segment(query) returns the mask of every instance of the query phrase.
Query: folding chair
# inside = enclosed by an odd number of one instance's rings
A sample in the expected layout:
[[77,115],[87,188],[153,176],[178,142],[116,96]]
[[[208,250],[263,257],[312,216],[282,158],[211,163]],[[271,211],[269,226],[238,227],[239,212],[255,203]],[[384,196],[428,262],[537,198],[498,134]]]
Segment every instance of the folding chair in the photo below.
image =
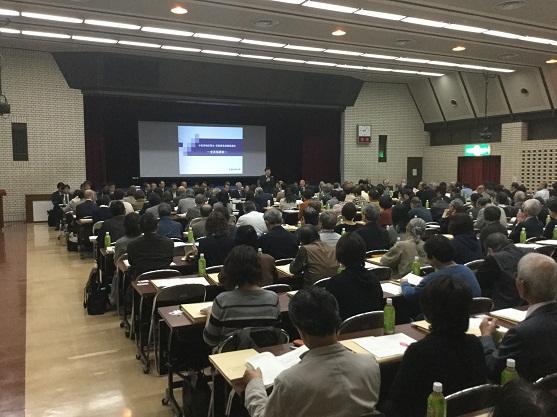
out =
[[483,297],[475,297],[472,301],[471,312],[470,310],[470,315],[484,314],[488,313],[492,311],[494,307],[494,303],[491,298]]
[[429,274],[434,272],[435,270],[432,266],[426,265],[428,266],[422,266],[420,269],[420,276],[425,276]]
[[557,390],[557,373],[553,373],[548,375],[537,380],[534,384],[538,387],[543,389],[547,391],[552,391]]
[[372,329],[383,328],[384,324],[384,315],[383,311],[373,311],[359,314],[348,318],[341,323],[338,333],[339,335],[349,333]]
[[292,287],[290,285],[286,284],[270,284],[272,285],[263,286],[262,289],[263,289],[275,292],[275,293],[279,294],[287,292],[292,291]]
[[[104,221],[97,221],[97,222],[93,224],[92,231],[92,236],[97,236],[99,231],[103,225]],[[97,241],[96,239],[92,241],[93,245],[92,251],[93,255],[94,258],[97,259]]]
[[381,266],[379,267],[370,268],[368,269],[372,271],[379,281],[386,281],[391,279],[392,273],[392,269],[389,267],[385,266]]
[[275,260],[275,265],[278,266],[289,265],[295,259],[293,258],[282,258],[284,259]]
[[332,277],[328,277],[321,279],[317,281],[313,284],[313,286],[318,287],[325,288],[326,285],[328,281]]
[[455,417],[487,409],[493,407],[496,402],[500,388],[498,385],[488,384],[487,384],[465,389],[447,396],[447,417]]
[[477,260],[471,261],[465,264],[464,265],[471,269],[474,273],[478,271],[479,268],[483,265],[484,261],[483,259],[479,259]]
[[366,258],[370,258],[376,256],[380,256],[385,254],[388,253],[388,250],[384,250],[382,249],[380,250],[371,250],[366,252]]

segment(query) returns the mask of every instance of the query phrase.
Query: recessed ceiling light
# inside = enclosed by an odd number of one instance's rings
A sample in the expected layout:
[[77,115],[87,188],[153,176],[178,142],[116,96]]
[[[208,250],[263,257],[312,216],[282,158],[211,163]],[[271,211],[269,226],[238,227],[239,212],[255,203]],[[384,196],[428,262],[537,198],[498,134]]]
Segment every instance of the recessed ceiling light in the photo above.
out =
[[438,21],[431,20],[412,17],[407,17],[402,20],[403,22],[410,23],[425,26],[437,28],[441,28],[447,26],[447,23]]
[[364,54],[361,52],[349,51],[332,49],[328,49],[324,51],[325,53],[342,55],[353,56],[360,56]]
[[473,26],[462,25],[458,24],[448,24],[443,28],[452,30],[461,31],[475,33],[483,33],[487,31],[487,29]]
[[395,56],[384,55],[378,54],[373,54],[365,53],[367,54],[363,54],[362,57],[378,59],[382,59],[393,60],[398,58]]
[[297,59],[285,58],[274,58],[274,61],[282,62],[293,63],[305,63],[305,61]]
[[66,39],[70,39],[70,36],[66,34],[56,33],[37,31],[33,31],[23,30],[22,33],[23,35],[32,36],[42,37],[53,38]]
[[5,27],[0,27],[0,33],[16,34],[20,34],[21,32],[20,30],[16,29],[9,28]]
[[373,11],[362,9],[359,10],[354,13],[360,15],[361,15],[383,19],[390,20],[399,21],[405,18],[406,16],[401,15],[397,14],[388,13]]
[[138,25],[124,23],[108,21],[103,20],[91,19],[86,19],[84,22],[85,24],[99,26],[116,28],[120,29],[139,30],[141,27]]
[[525,6],[528,2],[525,0],[506,0],[496,4],[495,7],[500,9],[507,10],[515,10]]
[[549,59],[551,60],[547,60],[546,63],[549,64],[555,64],[557,63],[557,59]]
[[275,47],[281,48],[285,46],[285,44],[284,43],[280,43],[263,41],[248,39],[243,39],[242,41],[241,39],[241,43],[251,44],[260,46]]
[[159,48],[162,46],[159,44],[149,43],[143,42],[129,41],[121,40],[117,42],[122,45],[133,46],[143,47],[152,48]]
[[189,13],[187,12],[189,11],[185,8],[181,6],[177,6],[173,8],[170,11],[175,14],[181,15]]
[[240,54],[239,56],[243,58],[253,59],[264,60],[271,60],[274,58],[270,56],[255,55],[247,54]]
[[0,9],[0,15],[7,16],[18,16],[20,15],[19,11],[12,10],[8,9]]
[[331,34],[334,36],[342,36],[346,35],[346,32],[340,29],[338,29],[334,31]]
[[338,64],[328,62],[316,61],[306,61],[307,64],[312,65],[321,66],[332,67],[336,67],[337,65]]
[[118,41],[113,39],[105,38],[94,37],[86,36],[81,36],[75,35],[71,37],[73,40],[91,42],[103,43],[110,44],[114,44],[118,43]]
[[324,48],[312,47],[296,45],[293,45],[289,44],[284,47],[286,49],[298,50],[316,52],[322,52],[326,50]]
[[485,67],[476,65],[463,64],[459,64],[459,65],[454,64],[453,66],[457,66],[461,68],[477,70],[486,70],[489,68]]
[[237,56],[240,54],[236,53],[223,51],[213,50],[202,50],[201,52],[205,54],[217,55],[228,56]]
[[237,37],[227,36],[217,35],[202,33],[195,33],[193,36],[196,38],[198,38],[216,40],[231,42],[239,42],[243,39]]
[[61,16],[29,12],[21,12],[21,16],[28,18],[55,21],[67,23],[74,23],[79,24],[83,23],[83,19]]
[[182,47],[180,46],[163,45],[160,49],[177,51],[186,52],[201,52],[201,49],[197,48]]
[[337,12],[346,13],[353,13],[358,10],[358,8],[339,5],[322,2],[316,1],[306,1],[301,5],[308,7]]
[[456,46],[452,48],[452,51],[457,52],[465,51],[466,49],[466,47],[464,46],[459,46],[461,45],[457,46]]
[[429,64],[442,66],[455,67],[459,65],[454,63],[442,61],[438,61],[432,60],[434,61],[429,61]]
[[170,35],[189,37],[193,36],[193,32],[179,30],[163,28],[151,27],[145,26],[141,28],[141,31],[153,33],[165,34]]
[[508,73],[512,73],[516,71],[511,69],[506,69],[490,67],[486,67],[487,70],[495,72]]

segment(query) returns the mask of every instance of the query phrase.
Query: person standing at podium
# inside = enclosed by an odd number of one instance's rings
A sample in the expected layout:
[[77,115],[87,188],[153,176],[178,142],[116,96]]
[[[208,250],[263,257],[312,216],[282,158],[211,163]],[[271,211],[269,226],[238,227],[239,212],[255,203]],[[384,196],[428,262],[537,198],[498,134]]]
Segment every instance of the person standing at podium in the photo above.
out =
[[274,178],[271,174],[271,168],[267,167],[265,169],[265,174],[259,177],[258,182],[258,186],[262,188],[264,192],[264,193],[272,195],[275,189],[276,182]]

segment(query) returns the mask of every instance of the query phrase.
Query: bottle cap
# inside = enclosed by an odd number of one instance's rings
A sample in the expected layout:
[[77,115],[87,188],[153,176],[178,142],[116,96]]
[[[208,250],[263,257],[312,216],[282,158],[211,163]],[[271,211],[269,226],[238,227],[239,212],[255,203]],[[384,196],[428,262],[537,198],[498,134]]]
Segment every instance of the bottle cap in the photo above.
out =
[[201,253],[200,256],[200,258],[204,258],[204,253]]
[[388,305],[392,305],[393,303],[391,298],[387,298],[386,300],[386,304]]
[[443,387],[442,383],[438,382],[434,382],[433,387],[433,391],[438,393],[442,393],[443,391]]
[[415,256],[414,259],[416,261],[420,260],[419,259],[419,256]]
[[506,360],[506,366],[510,368],[515,368],[516,364],[515,360],[510,358]]
[[262,248],[258,248],[258,253],[262,253]]
[[108,230],[105,234],[105,235],[109,235],[109,234]]

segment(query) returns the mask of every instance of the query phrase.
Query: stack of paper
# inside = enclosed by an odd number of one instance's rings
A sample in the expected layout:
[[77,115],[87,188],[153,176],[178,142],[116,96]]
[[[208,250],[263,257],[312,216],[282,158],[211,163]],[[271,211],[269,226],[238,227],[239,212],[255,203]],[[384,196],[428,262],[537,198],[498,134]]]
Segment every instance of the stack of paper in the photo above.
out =
[[246,366],[250,369],[255,369],[260,368],[263,376],[263,382],[266,387],[272,386],[276,377],[285,370],[299,363],[301,355],[309,350],[305,345],[278,357],[269,352],[264,352],[249,358],[246,361]]
[[375,337],[366,337],[354,339],[352,340],[365,350],[375,356],[378,361],[379,361],[402,356],[411,343],[412,344],[417,341],[402,333],[397,333],[397,334]]
[[400,285],[388,282],[385,282],[380,284],[384,293],[386,293],[390,294],[394,296],[398,296],[402,293]]
[[204,310],[212,306],[213,302],[205,302],[201,303],[182,304],[181,309],[190,320],[194,323],[201,323],[205,322],[207,316]]
[[199,284],[207,286],[210,285],[204,277],[197,277],[187,278],[181,277],[179,278],[157,279],[151,281],[154,286],[159,289],[164,288],[185,284]]
[[410,273],[403,277],[403,278],[407,279],[409,284],[415,286],[419,285],[421,282],[423,278],[414,274]]
[[518,310],[513,308],[504,309],[491,312],[490,315],[494,317],[503,319],[514,323],[518,323],[523,321],[526,317],[527,311]]

